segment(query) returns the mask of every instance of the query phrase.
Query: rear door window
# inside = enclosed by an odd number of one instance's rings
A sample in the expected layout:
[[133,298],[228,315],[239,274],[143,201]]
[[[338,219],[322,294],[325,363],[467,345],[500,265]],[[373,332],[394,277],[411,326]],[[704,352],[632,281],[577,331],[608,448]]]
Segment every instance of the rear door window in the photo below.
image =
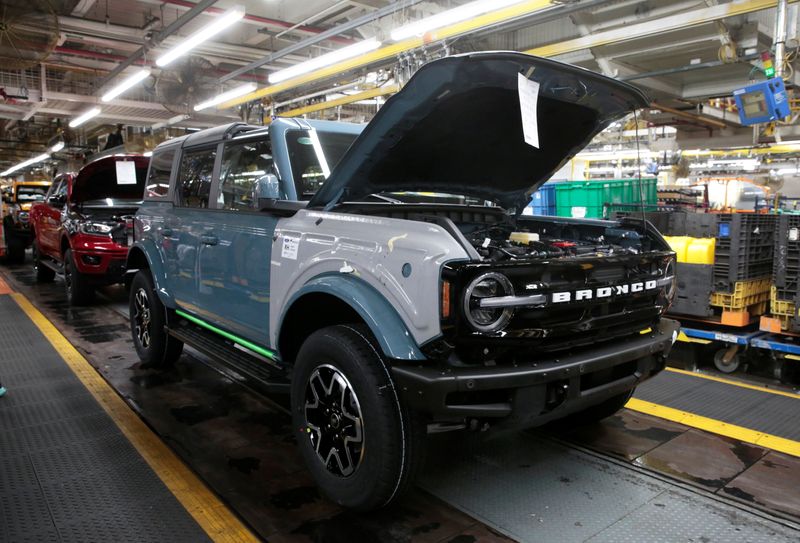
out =
[[216,148],[185,152],[182,157],[179,172],[178,188],[180,192],[179,197],[179,205],[186,207],[204,208],[208,207],[213,171],[217,153]]

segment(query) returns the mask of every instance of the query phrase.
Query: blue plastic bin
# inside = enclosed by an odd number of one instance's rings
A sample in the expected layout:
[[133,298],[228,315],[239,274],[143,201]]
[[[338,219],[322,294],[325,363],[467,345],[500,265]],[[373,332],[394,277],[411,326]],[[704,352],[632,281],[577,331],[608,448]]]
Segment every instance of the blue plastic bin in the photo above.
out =
[[557,214],[556,201],[556,193],[555,186],[560,182],[550,181],[541,186],[537,191],[532,194],[532,198],[527,207],[526,214],[545,216],[554,216]]

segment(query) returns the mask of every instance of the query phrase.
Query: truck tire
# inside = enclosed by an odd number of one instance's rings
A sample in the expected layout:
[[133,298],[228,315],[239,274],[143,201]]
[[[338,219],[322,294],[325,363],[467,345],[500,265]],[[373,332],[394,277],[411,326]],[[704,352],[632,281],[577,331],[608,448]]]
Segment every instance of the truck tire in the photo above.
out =
[[302,344],[293,371],[291,389],[291,404],[294,429],[298,429],[297,442],[304,460],[318,486],[326,496],[339,505],[356,510],[365,511],[383,507],[402,494],[413,481],[424,460],[426,427],[419,417],[412,416],[401,401],[387,365],[368,329],[362,325],[336,325],[316,331]]
[[25,257],[25,245],[22,239],[13,233],[9,233],[7,238],[8,248],[8,252],[7,259],[10,264],[20,264],[24,263]]
[[36,242],[34,241],[32,248],[32,254],[33,266],[35,274],[36,283],[45,283],[52,282],[55,277],[55,273],[52,269],[41,263]]
[[166,332],[166,310],[155,292],[152,279],[148,270],[139,270],[131,283],[129,302],[130,320],[131,330],[134,346],[140,359],[144,365],[155,368],[170,367],[180,358],[184,344]]
[[77,270],[74,262],[74,258],[71,249],[67,249],[64,254],[64,275],[67,298],[70,305],[84,305],[88,303],[92,300],[94,293],[94,288],[88,282],[86,277]]
[[580,426],[591,424],[599,421],[613,415],[623,408],[631,398],[635,392],[635,388],[629,391],[613,397],[599,404],[592,406],[569,417],[570,421],[573,425]]

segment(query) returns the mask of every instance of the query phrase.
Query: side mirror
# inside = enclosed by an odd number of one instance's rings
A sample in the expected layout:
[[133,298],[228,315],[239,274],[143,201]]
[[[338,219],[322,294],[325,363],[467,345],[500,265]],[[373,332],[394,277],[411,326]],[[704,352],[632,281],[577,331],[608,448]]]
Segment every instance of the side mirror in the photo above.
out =
[[2,199],[2,201],[8,204],[12,204],[13,202],[11,195],[5,194],[3,194]]
[[51,206],[56,207],[62,207],[66,202],[66,196],[64,195],[56,195],[52,197],[51,196],[49,203]]
[[280,187],[280,180],[273,174],[267,174],[258,178],[253,186],[252,201],[257,204],[257,209],[262,209],[269,206],[273,202],[281,198]]

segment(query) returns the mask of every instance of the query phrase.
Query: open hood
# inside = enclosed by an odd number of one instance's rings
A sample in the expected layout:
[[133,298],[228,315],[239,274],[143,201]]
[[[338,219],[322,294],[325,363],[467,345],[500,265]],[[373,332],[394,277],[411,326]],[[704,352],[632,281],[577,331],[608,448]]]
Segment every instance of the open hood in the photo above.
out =
[[[72,203],[97,202],[107,202],[109,207],[120,205],[117,200],[141,201],[143,197],[149,158],[141,155],[114,155],[104,157],[91,162],[83,167],[76,176],[72,184],[70,199]],[[127,162],[133,164],[126,167],[117,167],[117,162]]]
[[[356,140],[309,203],[310,207],[330,206],[345,200],[356,200],[375,192],[421,191],[468,195],[495,202],[506,208],[520,208],[526,204],[532,192],[612,122],[649,103],[645,95],[636,87],[574,66],[515,52],[483,52],[448,57],[428,63],[417,71],[400,92],[390,98]],[[540,84],[537,106],[539,149],[524,141],[518,84],[519,73]]]

